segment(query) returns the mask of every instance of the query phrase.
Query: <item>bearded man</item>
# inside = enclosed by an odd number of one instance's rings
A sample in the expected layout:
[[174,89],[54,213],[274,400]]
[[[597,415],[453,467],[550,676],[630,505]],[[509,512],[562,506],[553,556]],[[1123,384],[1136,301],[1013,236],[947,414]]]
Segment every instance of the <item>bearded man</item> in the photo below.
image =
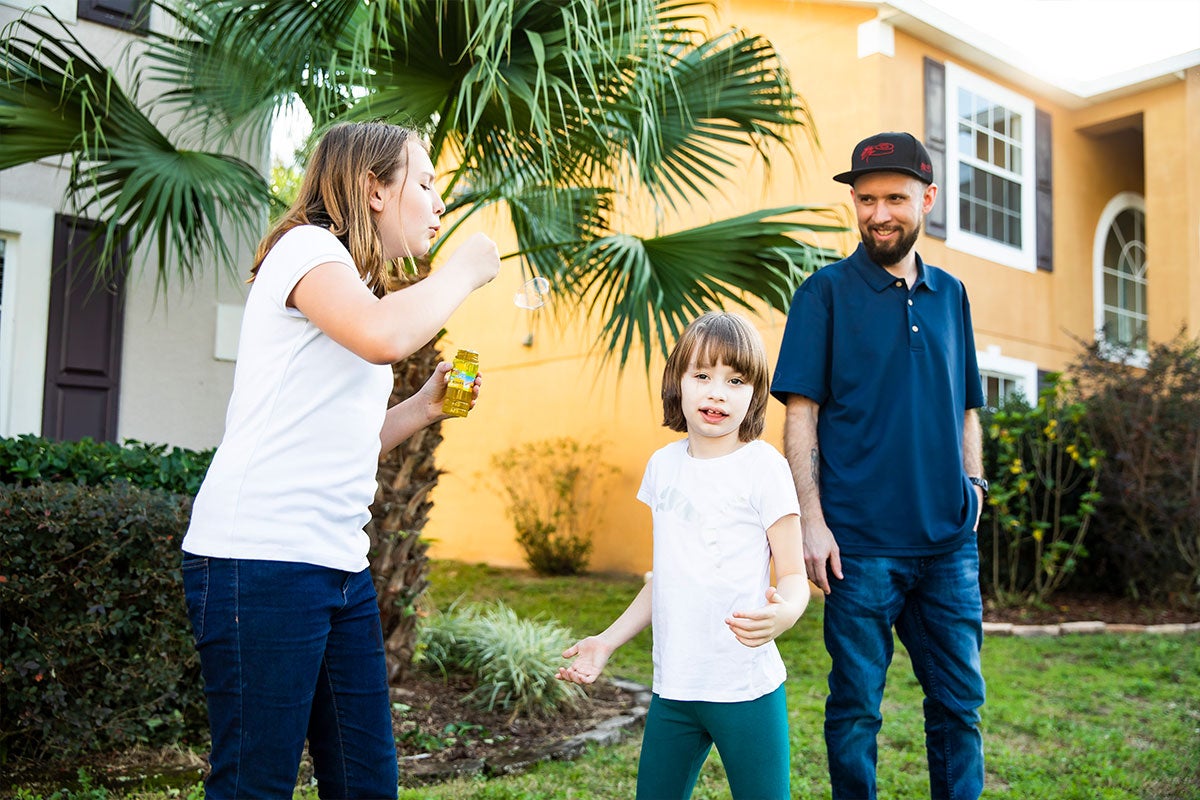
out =
[[981,671],[982,615],[976,528],[986,492],[978,408],[984,404],[967,293],[959,279],[923,261],[915,249],[925,215],[933,208],[938,192],[927,150],[911,133],[879,133],[860,142],[853,151],[851,169],[833,178],[850,186],[862,242],[853,254],[807,278],[792,299],[771,393],[786,405],[785,448],[801,505],[806,567],[810,580],[825,593],[824,637],[832,662],[824,723],[833,800],[876,798],[876,741],[886,674],[893,654],[893,628],[909,654],[923,694],[931,798],[979,798],[984,776],[982,741],[978,725],[986,691]]

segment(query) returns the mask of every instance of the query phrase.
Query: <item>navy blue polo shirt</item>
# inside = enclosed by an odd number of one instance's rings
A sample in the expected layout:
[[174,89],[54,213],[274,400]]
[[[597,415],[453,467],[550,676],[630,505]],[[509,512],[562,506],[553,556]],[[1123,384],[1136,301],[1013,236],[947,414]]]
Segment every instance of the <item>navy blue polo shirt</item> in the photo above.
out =
[[958,549],[973,533],[978,498],[962,467],[963,413],[983,405],[968,297],[961,281],[917,257],[918,277],[912,289],[870,259],[861,244],[851,256],[819,270],[801,284],[792,301],[771,389],[773,395],[786,404],[789,393],[806,396],[819,404],[820,493],[823,515],[843,554],[899,556],[931,555]]

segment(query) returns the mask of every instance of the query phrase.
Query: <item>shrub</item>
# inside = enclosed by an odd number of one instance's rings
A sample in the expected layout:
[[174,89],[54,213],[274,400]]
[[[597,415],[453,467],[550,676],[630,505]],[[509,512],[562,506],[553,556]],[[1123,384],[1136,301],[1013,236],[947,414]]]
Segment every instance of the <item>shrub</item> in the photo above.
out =
[[427,616],[420,626],[417,664],[435,668],[443,674],[464,673],[474,678],[475,687],[464,700],[481,709],[510,711],[514,715],[545,715],[573,706],[582,695],[581,686],[554,678],[557,668],[562,665],[561,652],[576,641],[570,631],[553,622],[522,619],[502,602],[486,606],[473,605]]
[[187,734],[201,732],[205,718],[201,682],[181,590],[179,540],[187,525],[188,498],[118,482],[94,487],[63,483],[46,483],[25,487],[0,485],[0,546],[5,556],[0,574],[0,651],[0,695],[5,711],[0,737],[0,757],[66,757],[109,748],[179,742]]
[[127,440],[122,446],[109,442],[96,442],[88,438],[77,441],[55,441],[30,435],[23,435],[15,438],[0,438],[0,484],[28,485],[40,482],[67,482],[90,485],[96,485],[115,480],[124,480],[136,486],[162,489],[174,493],[195,495],[212,459],[214,450],[197,451]]
[[1043,604],[1077,568],[1080,559],[1087,555],[1085,542],[1100,498],[1097,488],[1103,452],[1093,446],[1085,421],[1088,409],[1079,401],[1071,384],[1059,375],[1051,373],[1035,407],[1010,405],[990,415],[987,432],[994,461],[990,465],[991,489],[988,499],[991,527],[991,591],[999,604]]
[[1100,487],[1105,497],[1097,517],[1097,531],[1118,581],[1133,597],[1143,593],[1172,596],[1192,606],[1200,606],[1200,339],[1189,339],[1183,329],[1172,340],[1151,346],[1145,368],[1131,365],[1130,354],[1107,344],[1091,344],[1072,366],[1089,408],[1089,422],[1096,440],[1109,454]]
[[507,510],[516,528],[518,541],[532,570],[541,575],[573,575],[585,571],[592,547],[592,532],[597,509],[597,500],[602,496],[607,479],[618,470],[600,460],[601,448],[597,443],[582,444],[570,438],[562,437],[510,448],[493,456],[491,482],[508,504]]

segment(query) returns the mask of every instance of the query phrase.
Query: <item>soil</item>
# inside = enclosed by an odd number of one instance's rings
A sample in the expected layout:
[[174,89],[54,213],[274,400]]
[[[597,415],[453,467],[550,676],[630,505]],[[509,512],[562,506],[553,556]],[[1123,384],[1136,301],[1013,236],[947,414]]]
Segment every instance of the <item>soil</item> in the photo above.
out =
[[464,703],[464,697],[472,688],[469,682],[459,679],[443,681],[440,676],[412,676],[393,690],[393,715],[402,784],[417,784],[465,773],[481,772],[496,774],[516,771],[533,762],[563,755],[563,744],[613,718],[630,716],[637,704],[635,694],[607,681],[600,681],[586,688],[586,697],[573,712],[537,717],[515,717],[507,712],[484,712]]
[[[418,675],[406,679],[401,687],[393,688],[393,715],[402,784],[413,785],[446,779],[457,774],[514,772],[539,759],[564,756],[562,744],[612,718],[635,713],[638,699],[632,691],[604,681],[587,688],[587,697],[574,712],[540,718],[513,717],[503,712],[482,712],[462,702],[471,687],[465,680]],[[985,621],[1032,625],[1091,620],[1144,625],[1200,622],[1200,611],[1168,605],[1145,605],[1116,597],[1082,594],[1057,594],[1046,608],[1001,608],[985,604]],[[83,765],[99,783],[127,788],[150,781],[155,786],[189,786],[200,779],[207,765],[202,758],[182,750],[155,750],[109,754]],[[42,781],[69,781],[79,764],[70,765],[59,777],[46,774],[45,767],[28,771],[10,762],[5,780],[0,782],[0,797],[8,796],[14,786],[35,786]],[[306,757],[301,769],[301,782],[308,782],[312,772]]]
[[1154,625],[1176,623],[1192,623],[1200,621],[1200,609],[1191,609],[1168,603],[1148,604],[1116,596],[1080,593],[1058,593],[1053,596],[1050,603],[1044,608],[1029,606],[1006,608],[997,607],[995,603],[985,600],[984,620],[988,622],[1004,622],[1026,625],[1037,625],[1076,621],[1100,621],[1112,624]]

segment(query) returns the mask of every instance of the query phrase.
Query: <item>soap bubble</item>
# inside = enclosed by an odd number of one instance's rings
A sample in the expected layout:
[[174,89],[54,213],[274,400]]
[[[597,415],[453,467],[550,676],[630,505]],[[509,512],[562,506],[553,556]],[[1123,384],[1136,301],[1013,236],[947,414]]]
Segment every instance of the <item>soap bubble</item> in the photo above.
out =
[[532,310],[542,307],[547,301],[551,283],[545,277],[537,276],[522,284],[514,296],[514,304],[519,308]]

